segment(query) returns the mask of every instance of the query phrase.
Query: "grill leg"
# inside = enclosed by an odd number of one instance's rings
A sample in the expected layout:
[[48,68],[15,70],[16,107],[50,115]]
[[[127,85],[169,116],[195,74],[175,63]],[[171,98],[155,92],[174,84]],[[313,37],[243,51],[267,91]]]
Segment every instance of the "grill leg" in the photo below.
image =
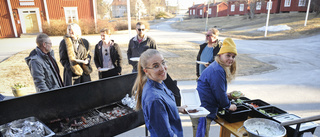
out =
[[298,137],[300,127],[301,123],[300,123],[296,125],[296,129],[294,133],[294,137]]
[[148,130],[146,126],[145,127],[145,136],[148,137]]

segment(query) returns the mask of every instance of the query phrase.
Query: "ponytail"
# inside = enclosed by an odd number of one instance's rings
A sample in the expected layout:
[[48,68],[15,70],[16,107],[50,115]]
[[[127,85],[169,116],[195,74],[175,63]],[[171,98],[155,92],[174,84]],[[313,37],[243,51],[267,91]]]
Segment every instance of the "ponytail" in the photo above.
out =
[[133,87],[132,90],[132,95],[136,95],[135,96],[136,101],[137,99],[136,110],[140,110],[142,108],[141,101],[143,89],[144,86],[147,81],[147,77],[143,69],[147,66],[148,60],[149,59],[155,55],[161,53],[158,50],[154,49],[149,49],[147,50],[141,54],[140,58],[138,62],[138,74]]

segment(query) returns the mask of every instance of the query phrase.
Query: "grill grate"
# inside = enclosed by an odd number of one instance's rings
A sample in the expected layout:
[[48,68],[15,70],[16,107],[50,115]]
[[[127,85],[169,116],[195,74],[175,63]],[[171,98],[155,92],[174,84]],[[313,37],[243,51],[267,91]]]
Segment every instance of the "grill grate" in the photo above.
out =
[[90,110],[87,112],[82,114],[64,118],[60,119],[51,120],[50,123],[47,123],[48,127],[59,136],[67,134],[78,131],[82,129],[90,127],[100,123],[118,118],[134,112],[136,112],[135,111],[128,107],[116,103],[114,104],[113,104],[96,109]]

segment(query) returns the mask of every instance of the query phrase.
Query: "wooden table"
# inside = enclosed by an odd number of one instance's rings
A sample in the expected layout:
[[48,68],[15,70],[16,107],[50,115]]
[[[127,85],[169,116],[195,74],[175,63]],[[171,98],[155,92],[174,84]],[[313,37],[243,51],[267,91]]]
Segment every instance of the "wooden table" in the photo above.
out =
[[218,116],[216,120],[213,120],[221,126],[220,131],[220,137],[230,137],[231,133],[235,136],[238,137],[244,137],[242,136],[247,137],[243,135],[246,134],[246,131],[242,126],[244,122],[244,121],[237,122],[233,123],[230,123],[219,117]]
[[[217,119],[215,120],[213,120],[221,126],[220,131],[220,137],[230,137],[231,135],[232,134],[237,137],[248,137],[248,135],[244,127],[242,127],[245,120],[243,121],[236,122],[234,123],[230,123],[226,121],[218,116],[217,115]],[[247,118],[250,119],[250,117]],[[284,136],[287,137],[287,135]]]

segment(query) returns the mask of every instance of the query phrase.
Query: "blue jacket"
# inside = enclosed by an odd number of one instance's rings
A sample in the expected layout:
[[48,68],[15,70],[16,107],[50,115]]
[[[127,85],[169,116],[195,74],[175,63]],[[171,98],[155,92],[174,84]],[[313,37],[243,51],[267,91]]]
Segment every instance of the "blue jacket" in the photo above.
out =
[[152,80],[148,79],[143,89],[142,98],[142,107],[144,115],[145,123],[151,135],[151,137],[171,137],[175,136],[179,137],[183,137],[183,131],[180,118],[173,93],[168,89],[164,83],[161,84]]
[[227,85],[226,74],[223,68],[217,62],[213,62],[204,70],[198,80],[197,84],[197,88],[201,102],[201,106],[207,109],[210,113],[207,117],[211,119],[216,119],[216,115],[218,110],[218,108],[224,108],[228,109],[231,105],[227,95]]

